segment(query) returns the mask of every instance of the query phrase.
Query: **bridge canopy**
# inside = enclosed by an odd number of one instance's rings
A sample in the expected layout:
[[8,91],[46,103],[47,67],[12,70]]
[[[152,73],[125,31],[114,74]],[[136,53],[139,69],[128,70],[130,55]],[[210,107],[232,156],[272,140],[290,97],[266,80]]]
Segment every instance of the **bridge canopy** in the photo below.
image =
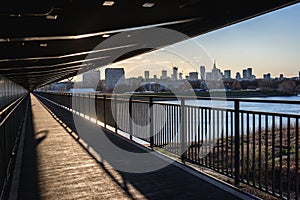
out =
[[[1,2],[0,13],[1,30],[0,35],[0,74],[20,85],[30,90],[76,75],[79,70],[84,71],[134,56],[152,49],[145,44],[140,44],[138,49],[115,60],[111,60],[109,55],[124,48],[137,44],[134,34],[116,42],[106,44],[105,48],[95,50],[96,46],[109,37],[122,32],[142,30],[151,27],[162,27],[177,31],[192,37],[202,34],[290,5],[300,2],[295,0],[251,0],[237,1],[229,0],[225,1],[207,0],[90,0],[32,0],[26,1],[9,0]],[[162,37],[158,46],[165,46],[179,41],[186,38],[166,39]],[[97,63],[84,61],[88,54],[94,54],[93,61],[97,60]]]

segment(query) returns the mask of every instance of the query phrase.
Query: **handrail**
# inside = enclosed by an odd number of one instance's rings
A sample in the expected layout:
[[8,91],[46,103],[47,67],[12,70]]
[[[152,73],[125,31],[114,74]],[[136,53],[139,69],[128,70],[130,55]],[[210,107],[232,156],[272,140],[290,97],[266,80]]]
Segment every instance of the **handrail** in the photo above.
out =
[[[300,104],[300,101],[292,100],[282,101],[284,100],[275,100],[257,99],[239,98],[235,98],[229,97],[231,98],[215,97],[206,97],[194,96],[174,95],[163,95],[159,94],[159,95],[150,94],[144,95],[146,94],[118,94],[106,93],[103,93],[99,94],[92,94],[98,97],[99,96],[107,96],[105,97],[114,96],[121,96],[135,98],[133,97],[139,98],[137,97],[144,98],[148,98],[152,97],[153,99],[157,98],[162,99],[160,98],[168,99],[172,99],[177,98],[175,99],[180,99],[185,98],[183,99],[207,100],[226,101],[235,101],[237,100],[241,102],[245,102],[264,103],[271,103],[290,104]],[[45,93],[64,95],[86,95],[90,93],[71,93],[61,92],[63,93],[55,92],[47,92]]]
[[14,105],[17,104],[4,118],[0,123],[0,127],[4,124],[7,119],[15,110],[22,102],[25,98],[26,96],[26,94],[25,94],[19,98],[11,104],[6,108],[5,109],[4,111],[1,111],[0,116],[6,111]]
[[0,116],[5,112],[16,103],[22,98],[22,96],[20,97],[13,102],[9,105],[5,107],[1,112],[0,110]]

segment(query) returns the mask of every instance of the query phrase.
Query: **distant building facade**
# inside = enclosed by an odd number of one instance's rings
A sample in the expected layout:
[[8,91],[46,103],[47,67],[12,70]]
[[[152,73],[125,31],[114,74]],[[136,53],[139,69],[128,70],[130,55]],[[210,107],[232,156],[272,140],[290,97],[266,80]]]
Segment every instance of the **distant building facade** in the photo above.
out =
[[271,80],[271,74],[269,73],[265,74],[263,74],[263,78],[267,80]]
[[162,70],[161,80],[162,79],[167,79],[167,70]]
[[205,80],[205,66],[200,66],[200,76],[201,80]]
[[150,76],[150,72],[149,71],[145,71],[144,74],[145,79],[148,80],[149,80]]
[[173,80],[177,80],[178,68],[179,67],[173,67],[173,71],[172,78]]
[[194,80],[198,80],[198,72],[190,72],[189,75],[189,80],[196,81]]
[[109,91],[113,91],[113,90],[119,81],[123,81],[124,79],[125,71],[124,73],[124,68],[108,68],[106,69],[105,70],[105,82],[106,90]]
[[225,70],[224,73],[224,78],[227,79],[231,79],[231,70]]
[[83,74],[82,77],[83,87],[95,87],[98,83],[100,80],[100,71],[98,70],[92,70],[94,71],[90,71]]
[[206,80],[208,81],[212,80],[212,72],[206,72]]
[[241,78],[241,74],[238,72],[237,71],[235,78],[236,80],[240,80]]
[[245,69],[243,71],[242,69],[242,74],[243,78],[242,76],[243,79],[248,79],[248,73],[246,69]]

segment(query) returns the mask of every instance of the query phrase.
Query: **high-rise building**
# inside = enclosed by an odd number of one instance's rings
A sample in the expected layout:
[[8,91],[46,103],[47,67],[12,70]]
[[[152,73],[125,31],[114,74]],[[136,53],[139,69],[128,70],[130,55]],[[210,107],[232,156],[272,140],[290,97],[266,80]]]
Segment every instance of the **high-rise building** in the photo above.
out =
[[270,80],[271,78],[271,74],[269,73],[265,74],[263,74],[263,78],[267,80]]
[[167,79],[167,70],[162,70],[161,80],[162,79]]
[[150,76],[150,72],[148,71],[144,71],[144,74],[145,80],[149,80]]
[[123,81],[124,79],[125,71],[124,73],[124,68],[108,68],[106,69],[105,70],[105,82],[106,90],[108,91],[112,91],[114,89],[118,82]]
[[231,79],[231,70],[225,70],[224,73],[224,78],[227,79]]
[[245,69],[241,71],[243,72],[242,73],[243,77],[241,78],[245,79],[248,79],[248,73],[246,69]]
[[179,76],[179,80],[180,80],[184,79],[182,77],[183,75],[180,71]]
[[253,78],[252,69],[253,68],[247,68],[247,79],[252,79]]
[[280,73],[279,80],[284,80],[284,76],[285,75],[281,74]]
[[179,67],[173,67],[173,71],[172,78],[173,80],[177,80],[178,68]]
[[212,72],[206,72],[206,80],[208,81],[212,80]]
[[219,70],[216,66],[216,62],[215,61],[213,66],[212,73],[212,80],[218,80],[222,79],[222,75],[223,76],[220,70],[220,68]]
[[189,75],[189,80],[196,81],[194,80],[198,80],[198,72],[190,72]]
[[237,71],[235,78],[236,80],[240,80],[241,78],[241,74],[238,72]]
[[87,87],[93,87],[97,86],[97,85],[100,80],[100,71],[98,70],[92,70],[94,71],[89,71],[85,73],[82,75],[83,85]]
[[205,78],[205,66],[200,66],[200,76],[201,80],[204,80]]

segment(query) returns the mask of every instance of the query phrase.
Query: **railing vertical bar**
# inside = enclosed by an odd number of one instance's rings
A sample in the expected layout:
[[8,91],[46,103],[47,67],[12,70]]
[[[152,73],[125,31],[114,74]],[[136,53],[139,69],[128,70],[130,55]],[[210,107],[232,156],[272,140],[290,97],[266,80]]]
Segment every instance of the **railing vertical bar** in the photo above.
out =
[[180,131],[179,133],[180,127],[180,123],[178,123],[180,120],[179,116],[180,112],[180,107],[176,106],[175,108],[176,112],[176,123],[177,121],[176,126],[176,131],[177,135],[176,136],[176,155],[180,155]]
[[196,141],[196,137],[195,139],[196,134],[195,129],[196,125],[195,121],[196,117],[195,119],[196,116],[194,107],[193,109],[192,107],[191,118],[192,116],[191,121],[192,128],[191,137],[192,138],[191,142],[192,148],[191,146],[192,158],[195,163],[196,160],[195,155],[194,151],[195,153],[195,149],[196,145],[195,147]]
[[224,111],[221,111],[221,162],[222,166],[221,164],[222,169],[222,173],[224,173],[224,160],[225,162],[224,155],[224,140],[225,142],[224,137]]
[[176,113],[176,107],[174,104],[172,107],[172,122],[174,122],[176,123],[172,123],[173,135],[170,141],[172,143],[173,153],[176,154],[176,140],[177,130],[176,126],[177,122]]
[[191,123],[192,117],[192,110],[189,106],[187,109],[188,115],[188,123],[187,121],[188,126],[187,137],[188,135],[187,139],[187,143],[188,155],[188,159],[192,161],[192,157],[191,148],[192,148],[191,144],[192,140],[191,142],[192,132],[192,127]]
[[117,114],[118,114],[117,109],[117,95],[114,95],[114,117],[115,119],[114,120],[115,124],[114,122],[115,129],[115,133],[118,133]]
[[216,137],[216,110],[214,109],[212,109],[212,135],[213,133],[212,138],[212,142],[210,143],[210,147],[212,150],[212,159],[213,169],[216,169],[216,155],[215,151]]
[[235,124],[234,117],[234,112],[231,112],[231,146],[230,144],[231,148],[231,156],[230,161],[231,159],[231,176],[234,177],[234,165],[233,167],[234,163],[234,143],[235,145],[234,140],[234,122]]
[[279,122],[280,130],[280,149],[279,153],[280,159],[279,174],[279,190],[280,198],[284,197],[283,196],[282,180],[282,163],[283,165],[282,160],[283,162],[282,158],[283,154],[282,153],[283,137],[282,139],[283,136],[282,129],[283,128],[282,123],[282,116],[280,116],[280,124]]
[[181,151],[180,155],[181,153],[181,158],[182,162],[185,162],[185,101],[182,97],[181,99],[181,113],[180,111],[181,115]]
[[166,149],[167,147],[168,141],[169,127],[169,112],[168,107],[170,106],[166,105],[165,108],[165,114],[166,112],[165,116],[166,126],[164,137],[164,143]]
[[209,162],[209,167],[212,167],[212,163],[211,159],[212,155],[211,149],[212,131],[212,124],[211,119],[212,113],[211,115],[212,110],[211,108],[207,109],[209,110],[208,117],[209,118],[208,135],[209,139],[208,144],[208,152],[209,158],[208,156]]
[[89,110],[89,119],[90,121],[92,116],[91,115],[91,103],[92,99],[91,98],[91,94],[88,95],[89,102],[88,106]]
[[287,146],[287,199],[290,199],[290,168],[291,162],[290,164],[291,160],[290,158],[291,148],[291,138],[290,127],[291,129],[290,125],[291,121],[290,117],[288,117],[287,124],[287,143],[288,141]]
[[202,121],[201,117],[201,113],[202,109],[200,111],[198,108],[197,112],[198,110],[197,114],[198,112],[198,121],[197,126],[198,124],[198,130],[197,135],[198,133],[197,142],[197,153],[198,151],[197,158],[197,162],[199,165],[200,161],[200,154],[199,156],[200,151],[201,139],[200,140],[201,136],[201,132],[202,126],[200,128],[201,122],[200,124],[200,120]]
[[276,177],[275,170],[275,115],[273,115],[272,118],[272,192],[274,196],[275,194],[275,175]]
[[216,113],[217,111],[217,124],[216,137],[216,141],[217,153],[217,157],[216,162],[218,171],[220,171],[219,166],[219,158],[220,160],[219,156],[220,152],[219,153],[220,143],[219,137],[220,131],[220,125],[219,112],[221,111],[217,110]]
[[247,184],[250,185],[250,133],[249,118],[249,113],[247,113],[247,115],[245,116],[247,116],[246,120],[247,124],[247,132],[246,130],[247,134],[247,160],[246,164],[247,168]]
[[264,180],[265,184],[265,189],[267,193],[268,191],[268,131],[269,129],[268,124],[269,126],[268,120],[269,116],[270,115],[266,114],[265,119],[265,182]]
[[245,113],[241,112],[240,130],[241,131],[240,134],[241,148],[240,153],[241,151],[241,171],[240,173],[241,181],[245,180],[244,179],[244,163],[245,159],[244,154],[244,114]]
[[204,116],[205,114],[204,118],[205,116],[204,122],[205,120],[205,127],[204,131],[205,131],[203,134],[203,138],[205,135],[205,142],[203,139],[203,148],[202,148],[204,152],[203,155],[205,155],[204,161],[206,166],[208,165],[208,154],[207,150],[208,134],[208,118],[207,109],[204,109]]
[[299,187],[299,118],[296,118],[295,129],[296,127],[295,134],[296,134],[295,137],[296,137],[295,142],[295,150],[296,148],[295,153],[296,151],[295,159],[295,163],[296,167],[295,172],[295,199],[299,199],[299,193],[298,195]]
[[240,141],[239,124],[239,118],[240,120],[239,113],[240,115],[239,109],[240,105],[238,100],[235,100],[234,102],[235,116],[235,137],[234,135],[235,141],[235,184],[238,188],[239,187],[240,179],[240,145]]
[[262,140],[261,133],[261,123],[262,117],[261,119],[261,114],[259,114],[259,137],[258,135],[259,139],[259,151],[258,149],[259,157],[258,161],[259,165],[258,167],[259,173],[259,189],[262,189],[262,178],[261,169],[262,165],[261,158],[262,160],[261,153],[262,155],[261,150],[261,138]]
[[256,139],[255,124],[256,126],[255,119],[255,114],[252,114],[252,121],[253,125],[251,126],[253,126],[252,135],[252,168],[253,186],[256,187],[256,166],[255,168],[256,162]]
[[103,114],[104,128],[107,128],[106,113],[106,96],[104,93],[103,98]]
[[[229,138],[228,134],[229,130],[229,121],[228,117],[229,119],[229,113],[228,115],[229,111],[227,109],[226,112],[226,160],[225,158],[226,166],[226,173],[229,174],[229,168],[228,170],[229,166],[228,165],[229,161],[228,163],[229,157],[229,153],[228,155],[229,151],[228,152],[229,147],[228,142]],[[231,120],[230,121],[231,123]]]
[[173,143],[173,152],[176,156],[177,154],[177,133],[178,135],[177,128],[177,124],[178,124],[177,117],[176,106],[174,106],[176,105],[172,106],[172,113],[173,117],[172,121],[177,123],[173,123],[172,124],[173,128],[173,132],[174,132],[173,136],[170,141],[171,142]]
[[132,110],[132,96],[130,96],[129,101],[129,109],[128,107],[129,111],[129,133],[130,137],[129,135],[131,142],[133,139],[133,135],[132,137],[133,133],[133,124],[134,122]]
[[201,156],[201,158],[199,161],[201,164],[204,164],[204,148],[203,150],[204,146],[203,147],[204,139],[204,110],[203,108],[199,108],[201,109],[200,115],[201,119],[200,123],[201,127],[200,132],[200,137],[199,150],[200,154],[198,157],[200,158],[199,156]]

